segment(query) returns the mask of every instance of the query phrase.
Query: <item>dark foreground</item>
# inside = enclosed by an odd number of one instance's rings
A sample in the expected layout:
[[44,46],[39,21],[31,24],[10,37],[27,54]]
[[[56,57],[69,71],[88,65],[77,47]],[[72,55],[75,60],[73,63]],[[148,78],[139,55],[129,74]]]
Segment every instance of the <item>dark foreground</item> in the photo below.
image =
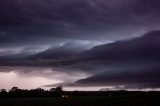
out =
[[8,91],[2,89],[0,93],[0,106],[160,106],[160,92],[158,91],[151,91],[147,92],[143,91],[122,91],[124,90],[116,91],[64,91],[63,92],[62,87],[58,87],[49,91],[46,91],[40,88],[31,90],[26,90],[18,89],[17,87],[13,87],[10,91],[6,92]]
[[0,106],[160,106],[160,97],[158,96],[83,96],[81,97],[70,97],[66,98],[58,97],[52,97],[34,98],[0,98]]

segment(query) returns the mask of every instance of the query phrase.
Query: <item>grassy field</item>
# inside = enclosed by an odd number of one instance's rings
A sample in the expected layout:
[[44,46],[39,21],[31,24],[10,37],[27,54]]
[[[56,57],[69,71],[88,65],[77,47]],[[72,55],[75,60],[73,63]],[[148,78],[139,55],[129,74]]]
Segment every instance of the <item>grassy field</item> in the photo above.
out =
[[160,98],[158,97],[126,97],[128,96],[120,97],[102,97],[98,96],[100,97],[79,97],[61,98],[60,97],[54,98],[1,98],[0,101],[0,106],[160,106]]

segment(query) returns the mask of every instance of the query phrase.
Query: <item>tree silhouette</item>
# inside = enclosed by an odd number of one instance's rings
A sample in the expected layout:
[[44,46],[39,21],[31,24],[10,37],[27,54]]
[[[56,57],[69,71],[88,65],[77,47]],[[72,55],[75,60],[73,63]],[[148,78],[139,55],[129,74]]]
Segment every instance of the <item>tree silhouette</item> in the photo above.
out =
[[50,92],[55,92],[56,88],[52,88],[51,87]]
[[18,87],[12,87],[10,91],[11,92],[16,92],[18,89]]
[[55,88],[56,93],[58,90],[58,92],[62,92],[63,91],[63,87],[61,86],[59,86]]
[[6,93],[7,92],[6,89],[1,89],[0,92],[2,93]]

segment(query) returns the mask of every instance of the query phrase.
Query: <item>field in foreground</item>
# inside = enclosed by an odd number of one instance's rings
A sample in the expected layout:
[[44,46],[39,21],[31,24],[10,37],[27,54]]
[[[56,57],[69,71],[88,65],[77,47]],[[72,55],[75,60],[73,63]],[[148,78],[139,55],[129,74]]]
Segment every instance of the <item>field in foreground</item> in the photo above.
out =
[[140,97],[134,96],[102,96],[86,97],[82,96],[84,97],[75,97],[65,98],[57,97],[51,98],[53,97],[47,98],[0,98],[0,106],[160,106],[160,98],[158,97],[152,97],[148,96],[144,97],[138,96]]

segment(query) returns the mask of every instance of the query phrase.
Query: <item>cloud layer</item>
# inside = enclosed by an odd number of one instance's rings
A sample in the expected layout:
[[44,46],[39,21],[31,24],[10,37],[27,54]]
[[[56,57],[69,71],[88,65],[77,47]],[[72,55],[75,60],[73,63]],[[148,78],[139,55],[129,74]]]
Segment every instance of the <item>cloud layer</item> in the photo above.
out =
[[[87,75],[84,79],[77,80],[61,83],[62,85],[67,86],[83,86],[87,87],[94,86],[123,86],[127,88],[160,88],[159,79],[159,75],[160,75],[159,71],[160,67],[159,68],[160,56],[160,42],[159,44],[160,36],[160,31],[158,30],[156,31],[152,31],[145,34],[143,36],[132,39],[123,40],[112,43],[96,46],[88,50],[81,50],[80,44],[76,45],[76,43],[68,43],[55,49],[49,49],[43,52],[36,55],[33,55],[26,58],[14,59],[5,59],[1,62],[1,66],[14,66],[18,67],[22,66],[29,67],[48,67],[53,68],[53,71],[58,72],[65,73],[69,75],[73,75],[77,76],[78,74],[83,73]],[[29,72],[33,72],[30,69]],[[78,47],[78,52],[77,50]],[[51,86],[53,85],[48,85]]]
[[[51,68],[55,71],[70,74],[77,73],[85,73],[88,78],[76,81],[72,81],[74,85],[85,86],[118,85],[132,86],[129,83],[137,87],[159,87],[159,80],[158,76],[159,74],[160,44],[160,30],[159,32],[160,24],[160,0],[84,0],[32,0],[0,0],[0,66],[3,67],[39,67]],[[29,70],[30,73],[33,70]],[[145,32],[146,34],[142,36]],[[151,31],[156,30],[158,31]]]
[[49,45],[66,41],[67,39],[72,40],[70,39],[93,40],[105,42],[108,40],[112,40],[113,41],[119,39],[128,38],[140,35],[142,33],[159,27],[159,14],[160,4],[158,0],[146,0],[148,1],[140,0],[106,0],[70,0],[66,2],[65,0],[34,0],[36,1],[28,0],[4,0],[0,2],[0,24],[1,22],[0,29],[0,46],[2,47],[34,45]]
[[[160,66],[159,68],[160,57],[159,53],[160,49],[160,42],[159,44],[160,36],[160,31],[151,31],[143,36],[134,39],[119,41],[113,43],[102,45],[95,47],[90,50],[86,51],[79,55],[78,62],[73,65],[67,67],[73,68],[73,66],[76,70],[75,66],[79,66],[79,67],[82,71],[94,74],[87,78],[78,80],[74,83],[61,83],[62,85],[67,86],[82,86],[86,87],[95,86],[123,86],[123,89],[130,88],[142,89],[143,88],[159,88],[160,86],[159,82],[160,80],[159,76],[160,74]],[[85,63],[80,65],[79,63]]]

